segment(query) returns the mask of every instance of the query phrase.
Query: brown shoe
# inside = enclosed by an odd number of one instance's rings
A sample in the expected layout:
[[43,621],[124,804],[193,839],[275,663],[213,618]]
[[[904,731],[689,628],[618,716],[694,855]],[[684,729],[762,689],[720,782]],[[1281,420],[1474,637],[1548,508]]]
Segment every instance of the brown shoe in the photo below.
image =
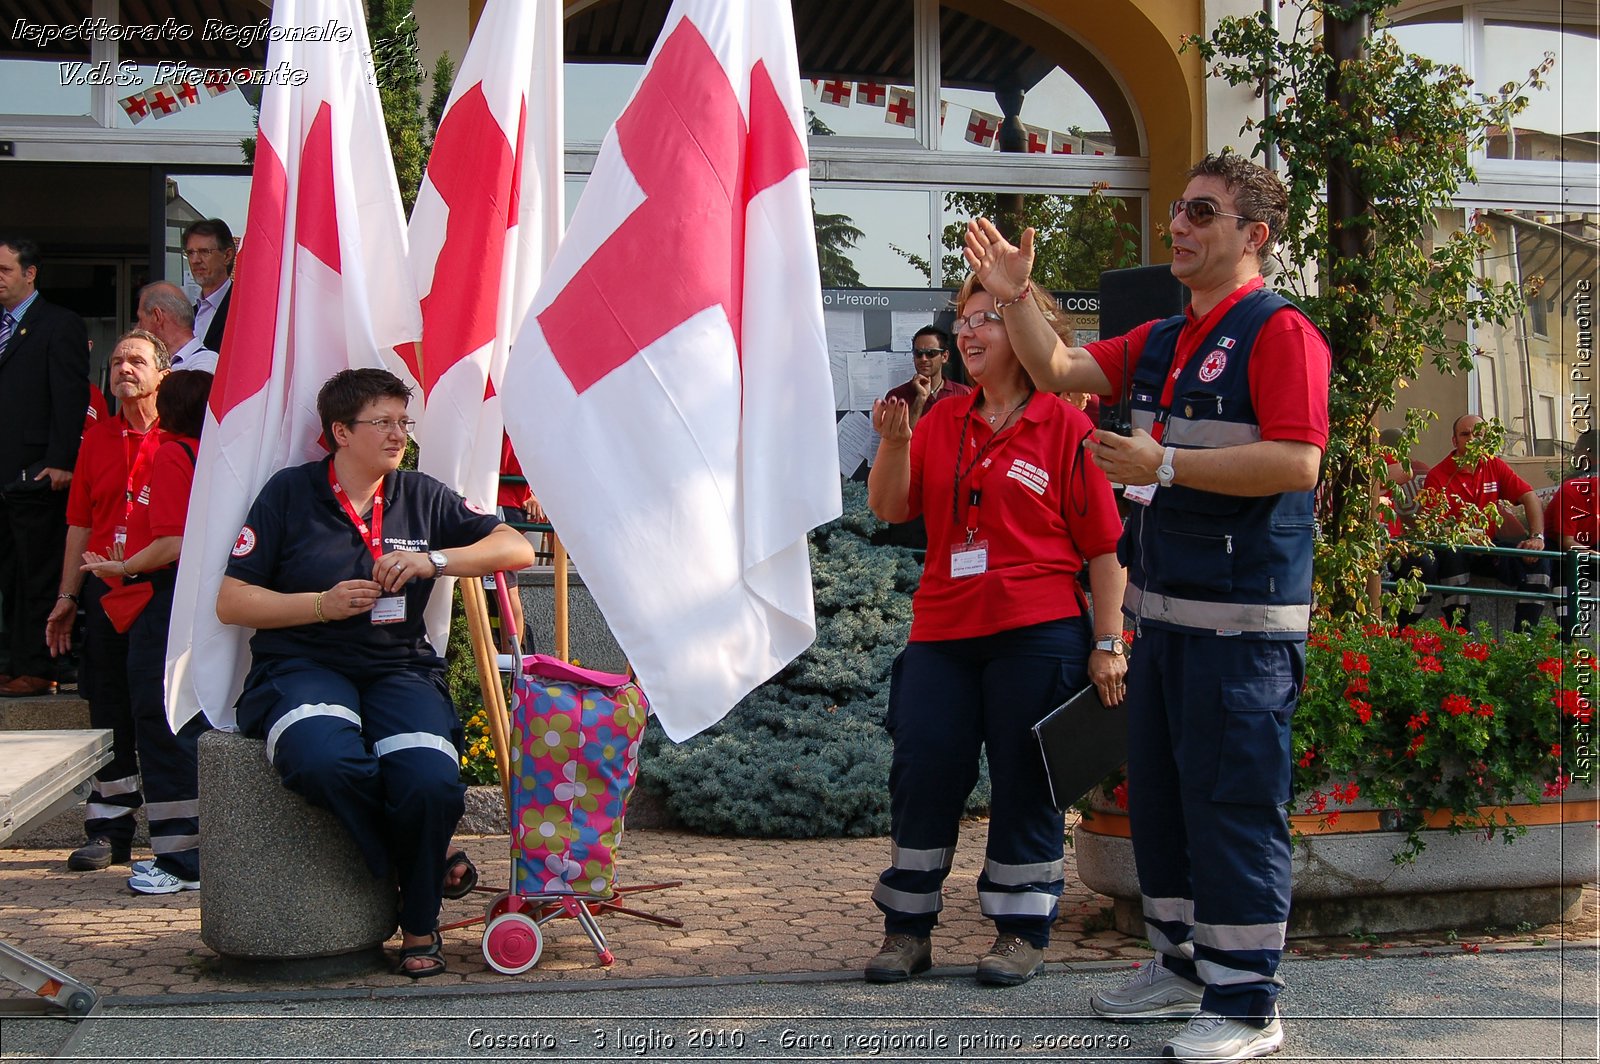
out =
[[864,972],[865,981],[875,983],[891,983],[904,981],[917,974],[927,971],[931,966],[931,938],[905,934],[888,934],[885,938],[879,953],[870,961]]
[[1000,933],[986,955],[979,959],[977,967],[977,981],[988,985],[1011,986],[1019,985],[1028,981],[1043,968],[1043,949],[1014,934]]
[[42,677],[28,676],[17,676],[0,685],[0,697],[28,697],[44,695],[54,695],[57,691],[57,682]]

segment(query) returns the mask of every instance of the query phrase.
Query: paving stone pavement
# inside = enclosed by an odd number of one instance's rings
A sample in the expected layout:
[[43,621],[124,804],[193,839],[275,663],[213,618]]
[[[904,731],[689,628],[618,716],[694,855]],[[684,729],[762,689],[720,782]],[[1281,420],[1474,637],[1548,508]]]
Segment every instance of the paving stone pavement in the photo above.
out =
[[[685,921],[681,930],[613,914],[601,918],[616,960],[605,969],[576,922],[561,917],[546,925],[544,953],[535,969],[511,978],[489,970],[481,953],[481,926],[445,932],[447,974],[426,981],[430,987],[481,988],[516,981],[683,979],[816,973],[835,976],[858,971],[882,938],[869,890],[888,856],[887,839],[763,840],[710,838],[671,830],[630,830],[620,852],[624,886],[681,880],[682,887],[634,896],[629,905]],[[283,973],[267,965],[243,969],[222,963],[200,942],[197,893],[142,898],[126,890],[126,866],[85,874],[65,870],[66,850],[0,850],[0,932],[9,942],[93,985],[103,997],[124,999],[239,992],[369,989],[376,992],[412,984],[376,961],[334,974]],[[1593,944],[1600,921],[1600,899],[1591,885],[1580,919],[1534,930],[1295,940],[1290,952],[1310,956],[1382,956],[1385,951],[1499,952],[1559,941]],[[1144,943],[1109,928],[1109,901],[1078,883],[1068,850],[1067,884],[1047,962],[1135,962],[1149,956]],[[986,824],[966,824],[947,887],[943,922],[935,937],[935,965],[972,966],[992,941],[993,929],[978,913],[976,890]],[[459,838],[480,869],[483,884],[505,888],[510,865],[505,835]],[[476,894],[466,901],[446,902],[445,922],[480,916],[491,895]],[[24,993],[0,981],[0,1006]],[[292,882],[276,886],[292,895]]]

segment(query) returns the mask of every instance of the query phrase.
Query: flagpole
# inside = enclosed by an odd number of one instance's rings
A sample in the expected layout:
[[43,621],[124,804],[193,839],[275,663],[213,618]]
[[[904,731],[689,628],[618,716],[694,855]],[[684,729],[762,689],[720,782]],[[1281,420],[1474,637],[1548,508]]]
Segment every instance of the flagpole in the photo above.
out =
[[[488,718],[496,755],[496,760],[508,816],[511,810],[509,744],[509,731],[504,690],[499,675],[496,650],[490,637],[486,601],[481,582],[477,578],[467,577],[458,580],[480,683],[485,714]],[[510,618],[503,618],[504,623],[511,623]]]
[[568,612],[569,604],[568,557],[565,546],[559,535],[553,533],[553,587],[555,642],[556,656],[563,662],[570,662],[569,645],[569,627]]

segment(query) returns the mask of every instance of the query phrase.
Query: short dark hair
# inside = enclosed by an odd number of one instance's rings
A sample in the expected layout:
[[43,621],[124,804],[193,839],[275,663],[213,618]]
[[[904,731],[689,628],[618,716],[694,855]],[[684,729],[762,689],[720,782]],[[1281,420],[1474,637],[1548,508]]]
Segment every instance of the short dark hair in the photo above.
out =
[[6,235],[0,235],[0,246],[5,246],[11,249],[18,258],[20,268],[24,271],[39,266],[39,249],[35,242],[23,238]]
[[916,339],[926,336],[932,336],[937,339],[941,348],[948,352],[951,346],[951,338],[945,331],[933,325],[929,325],[918,330],[913,337],[913,347]]
[[1211,176],[1220,178],[1234,195],[1239,212],[1250,221],[1265,223],[1268,227],[1268,236],[1257,254],[1263,262],[1271,253],[1287,222],[1288,206],[1288,192],[1281,179],[1272,171],[1232,151],[1226,150],[1219,154],[1209,154],[1187,172],[1186,178]]
[[213,382],[213,373],[201,370],[177,370],[167,374],[159,386],[156,399],[157,413],[162,430],[198,439],[203,429],[205,408]]
[[389,371],[375,368],[344,369],[326,381],[319,391],[317,399],[317,410],[322,423],[324,439],[330,450],[338,450],[332,429],[335,424],[352,424],[361,411],[370,403],[381,399],[392,398],[408,403],[413,393],[405,383]]
[[216,239],[219,249],[230,250],[235,247],[235,240],[227,223],[219,218],[211,218],[193,222],[183,230],[179,247],[186,246],[188,239],[193,235],[210,236]]

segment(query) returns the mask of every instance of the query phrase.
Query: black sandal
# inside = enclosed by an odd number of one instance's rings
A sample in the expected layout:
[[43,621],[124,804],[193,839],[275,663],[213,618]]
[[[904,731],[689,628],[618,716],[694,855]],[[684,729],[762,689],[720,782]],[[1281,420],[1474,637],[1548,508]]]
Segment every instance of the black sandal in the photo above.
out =
[[[403,947],[399,951],[398,962],[394,973],[406,976],[414,980],[438,975],[446,971],[446,964],[442,956],[442,936],[435,930],[431,941],[428,945]],[[413,968],[407,966],[407,962],[412,959],[423,959],[433,962],[423,967]]]
[[[477,884],[479,878],[478,871],[465,850],[459,850],[448,857],[444,872],[444,881],[441,888],[442,897],[452,899],[461,899],[469,895]],[[465,871],[453,887],[449,882],[450,874],[461,865],[465,865]]]

